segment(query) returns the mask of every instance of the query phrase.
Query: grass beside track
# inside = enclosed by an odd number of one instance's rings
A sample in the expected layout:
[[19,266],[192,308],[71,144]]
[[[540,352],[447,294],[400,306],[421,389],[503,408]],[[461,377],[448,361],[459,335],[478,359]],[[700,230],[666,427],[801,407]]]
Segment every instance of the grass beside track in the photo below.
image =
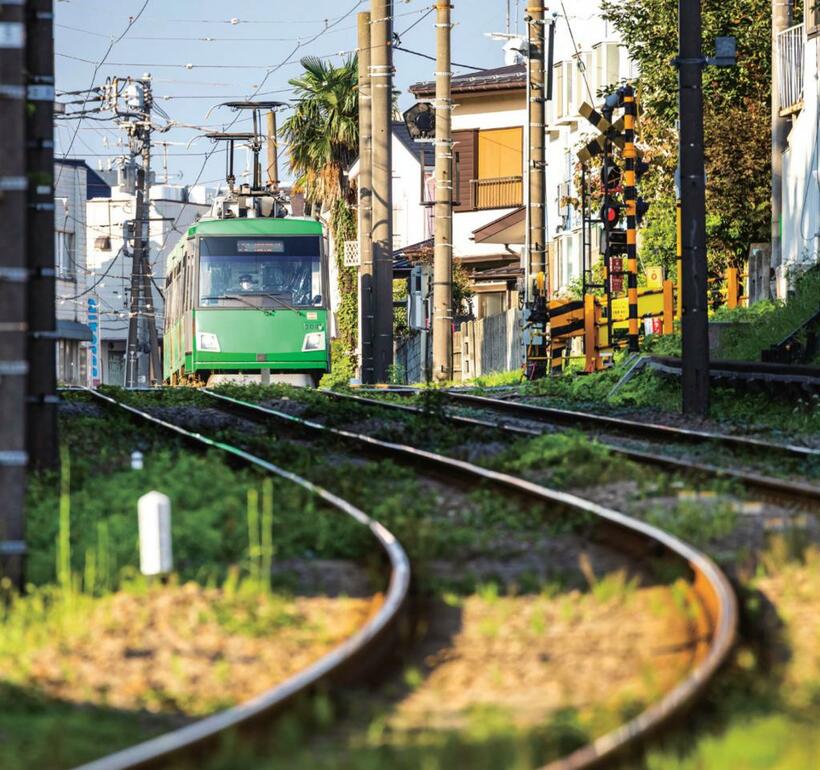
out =
[[[343,514],[325,508],[289,482],[267,485],[261,472],[228,463],[220,452],[196,452],[169,433],[141,426],[116,411],[102,410],[85,395],[70,395],[60,410],[62,470],[31,475],[28,490],[28,589],[22,598],[13,593],[7,580],[0,584],[0,770],[64,770],[171,729],[188,719],[242,701],[295,672],[350,634],[366,619],[371,591],[380,589],[366,571],[374,547],[367,533]],[[175,572],[167,586],[151,585],[138,576],[137,498],[155,488],[171,497]],[[351,580],[362,599],[302,597],[298,576],[286,569],[277,569],[273,588],[260,577],[271,563],[308,563],[319,554],[362,564],[361,574],[332,587],[344,594]],[[145,455],[143,470],[131,470],[131,453],[137,449]],[[272,547],[265,548],[265,525],[270,525]]]

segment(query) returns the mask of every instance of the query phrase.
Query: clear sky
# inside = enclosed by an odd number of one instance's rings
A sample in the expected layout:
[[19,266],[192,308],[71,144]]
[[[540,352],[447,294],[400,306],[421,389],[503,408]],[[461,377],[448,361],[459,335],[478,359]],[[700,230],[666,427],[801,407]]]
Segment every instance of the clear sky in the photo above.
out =
[[[356,13],[370,9],[370,0],[314,0],[310,2],[241,0],[150,0],[141,17],[120,42],[116,43],[93,79],[94,71],[113,39],[120,35],[146,0],[55,0],[57,93],[104,84],[106,77],[152,74],[157,102],[173,121],[190,125],[155,135],[155,141],[174,143],[167,147],[170,182],[191,184],[199,177],[200,182],[215,184],[224,179],[224,155],[216,153],[202,166],[211,143],[203,138],[186,145],[201,132],[197,125],[219,130],[235,116],[228,110],[207,111],[222,101],[248,98],[261,83],[260,98],[288,101],[292,95],[287,81],[300,72],[299,59],[310,54],[341,61],[338,54],[356,49]],[[484,68],[503,65],[502,42],[487,38],[484,33],[505,31],[507,0],[454,0],[453,60]],[[75,120],[58,120],[56,154],[86,158],[93,168],[122,152],[115,144],[124,135],[100,113],[101,120],[79,122]],[[404,47],[431,55],[435,53],[434,13],[422,18],[432,7],[432,0],[394,0],[394,27]],[[404,109],[413,102],[406,88],[415,81],[433,79],[435,62],[404,52],[395,53],[396,87],[403,92],[399,102]],[[524,0],[510,0],[513,32],[517,18],[522,29]],[[161,177],[164,148],[157,147],[154,167]],[[572,14],[590,0],[573,0],[565,5]],[[585,17],[578,15],[575,24],[582,31]],[[559,38],[567,37],[565,26],[559,24]],[[57,97],[61,101],[82,97]],[[469,71],[455,66],[456,73]]]

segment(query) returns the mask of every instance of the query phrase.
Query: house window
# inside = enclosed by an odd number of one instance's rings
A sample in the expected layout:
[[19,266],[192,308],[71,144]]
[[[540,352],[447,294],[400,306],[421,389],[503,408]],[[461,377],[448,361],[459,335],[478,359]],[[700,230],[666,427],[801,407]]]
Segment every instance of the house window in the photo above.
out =
[[65,280],[76,281],[75,237],[74,233],[67,232],[59,230],[55,232],[55,265],[58,278]]
[[523,199],[523,127],[513,127],[509,128],[482,130],[478,132],[477,153],[478,157],[477,176],[473,181],[473,189],[472,200],[476,209],[510,208],[522,205]]
[[820,0],[805,0],[806,4],[806,8],[805,12],[806,18],[806,30],[808,38],[820,35]]

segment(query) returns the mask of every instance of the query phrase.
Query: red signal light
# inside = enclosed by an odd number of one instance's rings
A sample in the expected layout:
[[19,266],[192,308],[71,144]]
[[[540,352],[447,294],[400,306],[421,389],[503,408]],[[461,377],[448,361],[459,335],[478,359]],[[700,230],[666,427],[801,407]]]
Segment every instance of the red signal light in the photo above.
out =
[[621,208],[617,204],[611,203],[606,203],[601,207],[600,218],[606,229],[610,230],[617,226],[621,218]]

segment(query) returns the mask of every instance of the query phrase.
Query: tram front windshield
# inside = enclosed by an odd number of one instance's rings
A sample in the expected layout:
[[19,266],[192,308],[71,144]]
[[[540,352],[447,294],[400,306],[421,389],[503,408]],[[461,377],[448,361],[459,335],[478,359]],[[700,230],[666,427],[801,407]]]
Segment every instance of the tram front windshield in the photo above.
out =
[[278,238],[258,237],[205,237],[200,239],[200,262],[199,283],[200,305],[213,307],[246,307],[250,305],[258,308],[315,307],[323,305],[323,292],[319,237],[295,236]]

